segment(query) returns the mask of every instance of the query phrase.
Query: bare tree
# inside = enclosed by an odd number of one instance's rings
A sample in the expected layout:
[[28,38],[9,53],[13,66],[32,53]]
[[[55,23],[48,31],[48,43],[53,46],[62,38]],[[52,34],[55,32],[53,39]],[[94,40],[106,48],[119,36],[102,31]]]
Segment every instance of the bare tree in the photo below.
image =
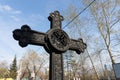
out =
[[[87,49],[89,57],[89,58],[93,58],[92,55],[93,57],[96,53],[98,56],[94,59],[91,59],[91,62],[93,66],[93,68],[96,73],[97,80],[101,79],[99,78],[100,74],[97,74],[101,72],[97,67],[97,71],[95,68],[94,63],[96,63],[100,62],[101,63],[96,65],[101,65],[102,70],[103,70],[104,72],[103,67],[104,62],[108,62],[107,61],[103,61],[102,56],[108,54],[102,54],[104,53],[108,53],[110,57],[112,63],[115,63],[115,59],[113,57],[115,52],[118,52],[119,54],[119,50],[118,50],[120,46],[116,46],[118,47],[116,48],[115,44],[118,44],[119,37],[116,42],[115,36],[119,34],[120,27],[117,27],[117,24],[120,20],[120,14],[119,16],[120,11],[119,9],[120,1],[118,0],[95,0],[93,4],[89,7],[90,11],[89,9],[83,16],[76,17],[69,25],[69,26],[67,25],[69,32],[70,33],[72,38],[77,38],[81,37],[85,40],[86,40],[87,45]],[[78,16],[78,12],[77,9],[73,6],[75,5],[70,5],[69,9],[65,11],[67,12],[66,13],[64,12],[66,14],[65,17],[66,22],[69,23],[77,14]],[[83,2],[86,6],[87,5],[93,1],[91,0],[83,0]],[[96,58],[100,60],[98,60],[96,62]],[[90,55],[92,54],[90,53],[95,53],[95,54]],[[105,57],[103,58],[107,58],[109,57]],[[95,43],[98,42],[97,44]],[[104,74],[103,72],[102,75]],[[90,16],[87,16],[88,15]],[[98,71],[100,72],[97,72]]]
[[[90,8],[91,14],[92,14],[97,25],[97,27],[103,40],[105,47],[105,48],[109,54],[111,59],[111,62],[114,63],[115,63],[115,62],[112,56],[113,56],[112,47],[111,47],[114,42],[112,40],[113,37],[114,39],[113,35],[114,37],[114,33],[112,33],[116,31],[115,30],[119,29],[114,26],[116,23],[120,18],[119,15],[120,17],[119,12],[119,8],[118,10],[119,4],[118,4],[120,1],[118,0],[96,0],[94,4],[93,5],[92,4]],[[88,4],[91,0],[84,0],[84,3]]]
[[20,62],[20,67],[22,74],[21,73],[21,78],[26,76],[26,78],[27,76],[29,80],[31,77],[35,77],[36,78],[37,77],[42,78],[43,77],[41,73],[41,76],[40,75],[41,72],[42,74],[44,70],[43,71],[45,64],[46,66],[47,61],[46,63],[46,59],[36,53],[36,52],[32,50],[31,49],[28,53],[23,56]]
[[[91,58],[88,49],[87,52],[83,53],[85,54],[80,54],[79,57],[77,57],[78,55],[76,57],[74,53],[72,53],[74,58],[75,58],[73,63],[71,65],[72,67],[70,68],[74,71],[72,73],[75,77],[76,72],[78,76],[79,74],[79,78],[80,76],[82,80],[86,80],[89,79],[85,77],[88,77],[89,73],[89,71],[92,69],[89,67],[85,67],[87,66],[85,65],[90,66],[89,64],[85,64],[88,63],[85,61],[89,59],[87,58],[90,58],[89,60],[91,61],[93,69],[91,70],[94,70],[97,78],[98,78],[98,76],[92,60]],[[78,38],[83,37],[81,38],[85,39],[89,38],[89,35],[86,34],[87,30],[83,24],[86,22],[80,19],[82,18],[78,17],[68,26],[66,27],[70,27],[68,29],[69,33],[72,38]],[[65,20],[67,23],[76,16],[78,12],[74,5],[70,5],[70,6],[67,11],[63,13],[66,14],[68,15],[65,15]],[[86,40],[88,44],[90,42],[91,44],[91,42]],[[70,53],[67,54],[70,55]],[[88,45],[87,47],[89,47]],[[78,72],[80,73],[77,73]],[[90,80],[90,77],[89,78]]]
[[[114,45],[119,43],[116,42],[115,35],[119,34],[119,31],[118,31],[120,28],[120,27],[117,27],[117,24],[120,20],[120,13],[119,15],[120,8],[119,10],[120,5],[120,1],[118,0],[97,0],[90,6],[89,10],[90,8],[90,13],[93,17],[94,18],[90,20],[92,21],[95,22],[97,28],[99,33],[98,36],[100,40],[99,40],[102,45],[99,46],[105,51],[104,52],[109,54],[112,65],[113,64],[115,63],[115,59],[113,58],[116,52],[120,52],[119,51],[117,48],[120,46],[116,46]],[[86,4],[89,4],[91,0],[84,0],[82,1]],[[103,52],[101,50],[99,51],[98,49],[97,53],[99,54],[99,52]],[[100,59],[100,56],[99,57]]]

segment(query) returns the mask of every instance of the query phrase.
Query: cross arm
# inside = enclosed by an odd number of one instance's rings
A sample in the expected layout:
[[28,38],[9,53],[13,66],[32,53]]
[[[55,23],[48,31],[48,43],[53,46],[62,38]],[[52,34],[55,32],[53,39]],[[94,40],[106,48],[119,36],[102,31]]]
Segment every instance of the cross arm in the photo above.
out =
[[77,52],[78,54],[83,53],[87,46],[83,41],[82,39],[74,40],[76,39],[71,39],[69,45],[69,50],[73,50]]
[[30,29],[31,28],[27,25],[24,25],[20,28],[22,29],[17,29],[13,31],[13,36],[15,40],[19,41],[19,45],[22,47],[25,47],[29,44],[41,45],[42,47],[45,43],[45,39],[44,41],[45,37],[46,34],[44,33],[35,31]]

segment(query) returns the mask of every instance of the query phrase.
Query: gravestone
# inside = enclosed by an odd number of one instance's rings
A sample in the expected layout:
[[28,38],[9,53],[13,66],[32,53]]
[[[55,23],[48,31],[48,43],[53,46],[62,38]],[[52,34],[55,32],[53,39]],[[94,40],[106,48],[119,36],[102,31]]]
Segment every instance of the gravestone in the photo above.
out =
[[48,19],[51,23],[50,28],[50,30],[49,30],[45,33],[32,30],[31,29],[28,25],[24,25],[20,28],[22,29],[17,29],[13,31],[13,36],[15,40],[19,41],[19,45],[22,47],[26,47],[29,44],[43,46],[45,49],[50,55],[50,66],[49,71],[50,69],[49,74],[49,80],[63,80],[63,60],[62,53],[66,52],[67,50],[71,50],[75,51],[79,54],[83,52],[86,48],[86,44],[84,43],[82,39],[74,40],[76,39],[70,39],[66,32],[63,30],[61,28],[62,23],[61,23],[63,20],[63,15],[62,17],[58,11],[54,11],[53,13],[50,13],[50,17],[49,15]]

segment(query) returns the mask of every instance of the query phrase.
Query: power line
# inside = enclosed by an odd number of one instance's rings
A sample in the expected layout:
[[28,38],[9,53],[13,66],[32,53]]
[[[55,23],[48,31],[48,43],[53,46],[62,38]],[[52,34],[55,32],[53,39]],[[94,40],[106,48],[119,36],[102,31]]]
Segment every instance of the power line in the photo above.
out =
[[62,28],[64,29],[66,27],[72,22],[82,13],[95,2],[97,0],[94,0],[86,7],[79,13],[77,14],[79,15],[77,15],[69,22]]
[[[79,13],[78,12],[78,16],[77,14],[69,23],[68,21],[68,25],[67,23],[63,28],[64,29],[66,27],[72,22],[82,13],[96,1],[94,0],[86,7]],[[39,48],[35,51],[37,52],[41,49]]]

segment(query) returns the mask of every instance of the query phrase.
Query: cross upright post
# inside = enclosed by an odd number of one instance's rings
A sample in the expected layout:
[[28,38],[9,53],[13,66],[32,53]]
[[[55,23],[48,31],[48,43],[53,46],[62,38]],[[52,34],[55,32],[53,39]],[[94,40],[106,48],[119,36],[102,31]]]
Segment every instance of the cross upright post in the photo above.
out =
[[86,45],[83,41],[82,39],[74,40],[76,39],[70,39],[66,32],[61,29],[62,22],[63,20],[63,15],[62,17],[58,11],[54,11],[53,13],[50,13],[50,16],[48,18],[51,23],[50,28],[50,30],[49,30],[45,33],[40,32],[32,30],[31,29],[28,25],[24,25],[20,28],[22,29],[17,29],[13,31],[13,35],[14,39],[18,40],[21,47],[25,47],[29,44],[37,45],[42,46],[44,47],[46,51],[50,54],[49,76],[49,80],[64,80],[63,71],[63,58],[62,53],[66,52],[67,50],[71,50],[75,51],[79,54],[85,50],[86,49]]
[[[63,80],[64,76],[63,78],[63,59],[62,54],[58,51],[59,52],[55,51],[52,51],[50,54],[50,66],[49,64],[50,68],[49,75],[49,80]],[[50,28],[51,28],[49,32],[48,30],[48,34],[51,34],[47,36],[49,37],[48,38],[51,40],[49,40],[50,44],[54,46],[55,47],[57,47],[56,42],[55,44],[55,40],[54,42],[50,39],[53,37],[55,37],[52,39],[56,38],[57,41],[59,38],[60,37],[56,37],[60,35],[62,36],[60,32],[58,35],[58,30],[61,29],[61,21],[63,21],[63,17],[60,15],[58,11],[53,12],[55,13],[50,13],[50,16],[48,18],[51,23]],[[54,47],[53,49],[55,49]]]

